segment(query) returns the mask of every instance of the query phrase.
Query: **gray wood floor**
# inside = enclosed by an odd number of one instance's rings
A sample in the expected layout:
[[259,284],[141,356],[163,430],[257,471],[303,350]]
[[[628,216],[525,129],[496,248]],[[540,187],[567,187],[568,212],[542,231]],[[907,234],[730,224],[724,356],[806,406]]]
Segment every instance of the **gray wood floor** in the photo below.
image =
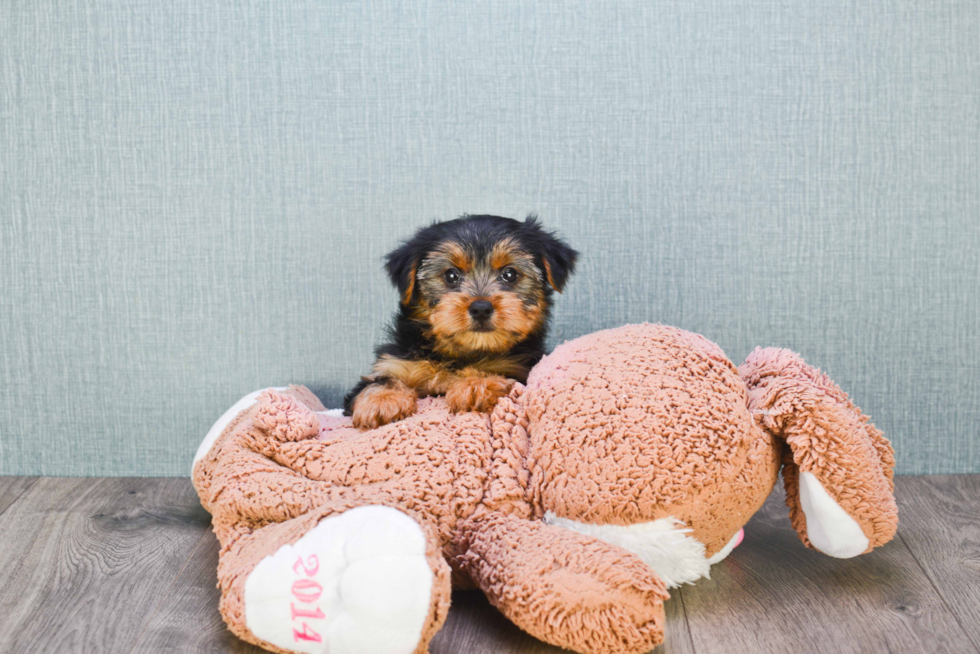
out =
[[[735,652],[980,653],[980,475],[902,478],[897,481],[901,525],[897,539],[871,554],[848,560],[835,560],[803,548],[789,524],[780,493],[775,494],[746,527],[746,541],[704,581],[674,591],[668,606],[667,642],[657,653],[731,654]],[[259,652],[228,634],[218,614],[215,581],[217,543],[209,528],[209,520],[187,479],[105,479],[0,477],[0,652],[123,652]],[[545,653],[558,651],[522,633],[497,613],[478,592],[455,593],[449,620],[430,648],[433,654]]]

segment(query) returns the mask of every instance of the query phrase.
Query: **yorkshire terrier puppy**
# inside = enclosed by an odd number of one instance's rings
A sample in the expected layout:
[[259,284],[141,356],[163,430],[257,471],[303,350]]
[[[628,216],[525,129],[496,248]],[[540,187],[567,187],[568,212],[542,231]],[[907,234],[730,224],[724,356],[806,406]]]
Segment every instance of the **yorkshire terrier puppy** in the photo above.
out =
[[466,216],[426,227],[386,256],[386,271],[402,297],[400,307],[389,330],[389,341],[377,348],[373,370],[345,396],[344,408],[357,428],[374,428],[414,414],[418,397],[443,394],[452,412],[490,411],[500,397],[507,394],[515,381],[525,382],[530,368],[543,357],[553,291],[561,292],[575,266],[577,252],[542,228],[533,214],[523,222],[499,216]]

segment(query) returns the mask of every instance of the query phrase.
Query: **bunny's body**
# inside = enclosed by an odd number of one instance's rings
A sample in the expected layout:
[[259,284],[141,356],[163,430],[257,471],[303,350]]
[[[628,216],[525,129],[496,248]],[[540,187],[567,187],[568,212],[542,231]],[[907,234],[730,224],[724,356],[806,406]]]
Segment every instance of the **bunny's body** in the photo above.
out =
[[244,639],[276,651],[410,654],[423,651],[446,617],[451,587],[477,586],[515,623],[542,640],[581,652],[646,652],[662,641],[665,587],[696,580],[733,548],[742,527],[767,498],[783,465],[791,517],[804,543],[836,556],[854,556],[890,540],[898,521],[891,488],[892,453],[886,440],[827,378],[787,350],[758,350],[737,370],[716,345],[697,335],[660,325],[633,325],[586,336],[561,346],[532,370],[526,386],[518,386],[489,414],[450,412],[441,398],[423,400],[416,415],[372,431],[357,431],[347,419],[331,415],[308,390],[298,387],[260,394],[221,421],[195,461],[194,481],[223,547],[219,567],[223,614],[231,629]]

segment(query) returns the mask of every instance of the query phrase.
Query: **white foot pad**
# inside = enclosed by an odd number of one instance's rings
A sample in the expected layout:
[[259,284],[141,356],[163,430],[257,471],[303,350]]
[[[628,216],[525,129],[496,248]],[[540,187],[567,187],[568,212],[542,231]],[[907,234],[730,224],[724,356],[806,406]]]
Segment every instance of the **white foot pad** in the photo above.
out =
[[433,575],[425,556],[426,544],[423,532],[415,521],[395,508],[367,505],[321,521],[293,545],[285,545],[259,563],[246,579],[244,600],[246,625],[255,636],[286,650],[311,654],[411,654],[418,645],[430,605]]
[[869,540],[858,524],[830,495],[819,481],[816,476],[809,472],[801,472],[799,479],[799,487],[800,503],[806,519],[807,535],[814,548],[830,556],[838,558],[850,558],[865,552],[869,545]]

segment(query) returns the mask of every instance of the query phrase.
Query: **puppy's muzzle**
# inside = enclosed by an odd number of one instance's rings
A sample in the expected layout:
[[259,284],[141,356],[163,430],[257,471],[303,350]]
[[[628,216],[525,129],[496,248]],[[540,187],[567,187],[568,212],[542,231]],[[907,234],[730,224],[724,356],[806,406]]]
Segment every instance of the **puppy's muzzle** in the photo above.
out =
[[493,304],[487,300],[480,299],[472,302],[469,306],[468,311],[473,320],[479,323],[484,323],[490,319],[494,311]]

